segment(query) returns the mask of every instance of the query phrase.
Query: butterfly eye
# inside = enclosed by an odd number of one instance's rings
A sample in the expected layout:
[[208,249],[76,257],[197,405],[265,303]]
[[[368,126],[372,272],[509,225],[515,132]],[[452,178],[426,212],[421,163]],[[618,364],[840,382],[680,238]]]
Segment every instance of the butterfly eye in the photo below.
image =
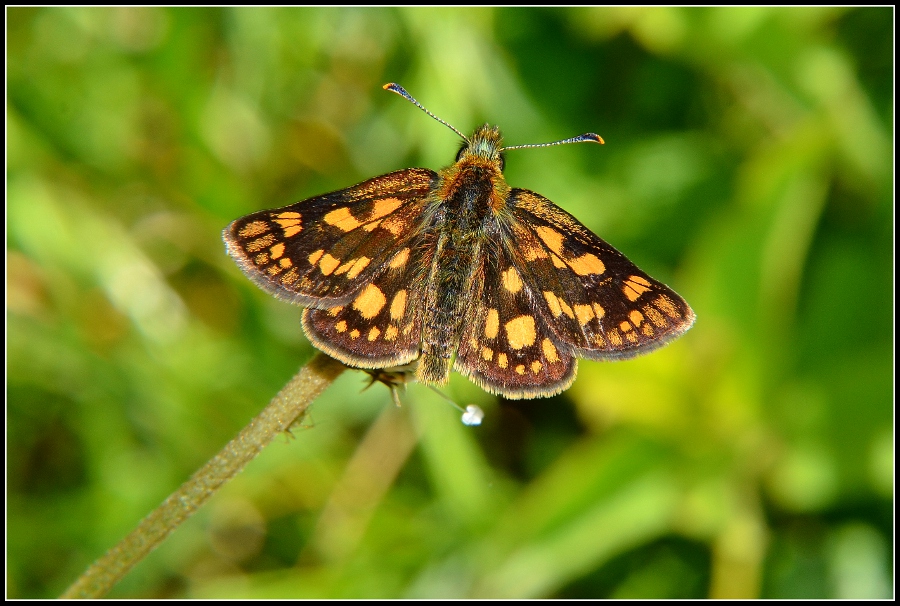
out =
[[500,153],[499,158],[499,167],[501,172],[503,172],[505,168],[505,154]]
[[458,152],[456,156],[455,161],[460,161],[465,153],[469,148],[469,144],[467,141],[463,141]]

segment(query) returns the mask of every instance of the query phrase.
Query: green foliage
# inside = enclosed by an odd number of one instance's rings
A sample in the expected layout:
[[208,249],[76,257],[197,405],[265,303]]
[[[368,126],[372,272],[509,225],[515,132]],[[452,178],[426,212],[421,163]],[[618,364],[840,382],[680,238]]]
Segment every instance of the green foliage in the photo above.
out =
[[409,166],[446,166],[459,146],[454,134],[379,87],[398,81],[428,108],[466,133],[485,121],[502,126],[508,145],[552,141],[591,130],[608,144],[509,152],[507,181],[550,198],[691,302],[699,320],[685,337],[651,356],[614,364],[581,362],[579,379],[563,397],[527,402],[499,402],[455,375],[447,393],[488,412],[484,426],[470,429],[432,392],[412,385],[398,411],[380,385],[361,393],[363,373],[346,372],[314,406],[307,424],[273,445],[115,589],[118,597],[410,597],[871,598],[891,596],[893,519],[892,332],[893,10],[889,8],[407,9],[312,9],[10,8],[8,16],[7,185],[7,541],[9,597],[55,597],[252,418],[312,353],[299,328],[299,309],[270,298],[249,282],[226,255],[219,233],[231,220]]

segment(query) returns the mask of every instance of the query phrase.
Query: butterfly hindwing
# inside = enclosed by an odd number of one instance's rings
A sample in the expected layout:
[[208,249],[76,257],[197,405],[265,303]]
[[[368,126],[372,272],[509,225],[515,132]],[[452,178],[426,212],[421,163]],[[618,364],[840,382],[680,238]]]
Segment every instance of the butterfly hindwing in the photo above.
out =
[[595,235],[569,214],[538,194],[522,189],[512,189],[507,202],[508,213],[502,226],[509,237],[502,239],[515,266],[520,269],[523,281],[533,291],[537,311],[545,320],[557,338],[574,347],[577,355],[598,359],[619,359],[633,357],[659,347],[686,331],[694,321],[694,313],[684,300],[667,286],[650,277],[614,248]]
[[382,368],[402,365],[418,358],[423,308],[423,285],[421,277],[420,243],[415,239],[397,251],[386,263],[383,271],[356,293],[355,297],[345,304],[323,309],[308,308],[303,312],[302,321],[305,332],[315,346],[344,362],[361,368]]
[[416,227],[426,206],[428,196],[437,175],[428,169],[413,168],[382,175],[349,188],[309,199],[283,208],[258,212],[234,221],[224,232],[228,250],[248,276],[264,289],[291,302],[321,307],[339,305],[348,301],[379,272],[416,232]]
[[566,389],[575,378],[576,360],[571,351],[548,327],[544,317],[536,312],[534,303],[535,293],[522,279],[511,258],[503,246],[488,246],[482,261],[482,283],[480,291],[473,293],[455,364],[455,369],[486,390],[513,399],[549,395]]

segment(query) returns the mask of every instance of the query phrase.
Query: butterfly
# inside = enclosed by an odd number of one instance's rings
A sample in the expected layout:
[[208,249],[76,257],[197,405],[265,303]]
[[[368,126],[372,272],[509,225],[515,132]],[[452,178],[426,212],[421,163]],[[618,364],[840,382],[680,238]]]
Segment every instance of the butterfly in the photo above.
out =
[[401,95],[464,139],[453,164],[437,172],[424,168],[410,168],[375,177],[353,186],[277,209],[260,211],[238,219],[223,231],[228,252],[255,283],[273,295],[303,306],[302,327],[313,345],[349,366],[370,370],[415,364],[416,379],[430,385],[446,383],[452,368],[489,392],[513,399],[552,396],[571,386],[576,374],[578,357],[612,361],[648,353],[690,329],[696,316],[681,296],[648,275],[568,213],[534,191],[509,187],[503,176],[505,150],[589,141],[604,143],[598,135],[590,133],[555,143],[503,147],[499,129],[485,124],[468,137],[427,110],[399,85],[391,83],[383,88]]

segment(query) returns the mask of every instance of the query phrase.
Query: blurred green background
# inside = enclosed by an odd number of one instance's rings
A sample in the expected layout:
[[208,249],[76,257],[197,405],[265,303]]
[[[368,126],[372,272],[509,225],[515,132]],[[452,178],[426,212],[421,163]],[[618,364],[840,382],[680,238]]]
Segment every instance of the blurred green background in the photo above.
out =
[[459,138],[380,86],[398,81],[432,111],[466,133],[484,122],[501,125],[509,145],[557,140],[588,131],[600,132],[607,144],[515,151],[507,155],[507,180],[549,197],[689,301],[699,318],[687,336],[648,357],[620,363],[580,362],[579,378],[566,394],[547,400],[503,402],[455,375],[446,392],[461,404],[477,403],[488,413],[483,427],[466,428],[455,411],[426,388],[411,386],[397,410],[381,385],[360,393],[365,375],[347,371],[316,404],[304,425],[273,445],[113,590],[117,597],[356,597],[879,598],[893,595],[893,203],[893,12],[892,8],[596,9],[11,9],[7,10],[7,596],[29,598],[56,596],[247,423],[313,353],[299,326],[300,310],[257,290],[225,254],[220,232],[232,220],[412,165],[439,169],[453,160]]

